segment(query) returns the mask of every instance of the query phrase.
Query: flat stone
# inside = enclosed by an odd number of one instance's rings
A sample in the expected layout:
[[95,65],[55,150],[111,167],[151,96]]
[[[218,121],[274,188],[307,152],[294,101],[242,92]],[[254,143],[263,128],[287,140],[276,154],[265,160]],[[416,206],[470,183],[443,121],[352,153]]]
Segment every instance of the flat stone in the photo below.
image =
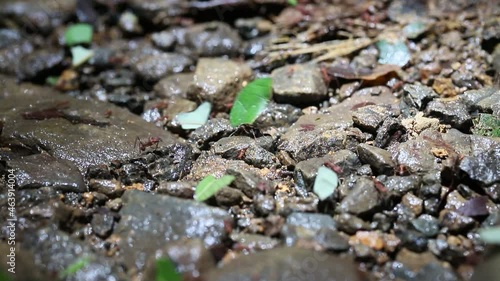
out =
[[36,188],[48,186],[57,190],[68,192],[84,192],[88,190],[81,173],[78,168],[70,161],[53,157],[47,154],[33,154],[35,155],[23,156],[19,158],[8,161],[8,167],[15,170],[17,187],[22,188]]
[[317,65],[309,64],[296,64],[294,65],[288,65],[274,70],[271,74],[273,81],[273,97],[275,101],[284,103],[299,104],[305,104],[318,102],[327,98],[327,88],[323,79],[319,68]]
[[384,120],[388,118],[396,115],[393,111],[392,113],[390,106],[378,105],[366,105],[368,106],[363,106],[355,109],[352,116],[354,125],[362,129],[372,133],[376,132],[377,128],[382,124]]
[[376,173],[389,175],[394,173],[395,164],[390,153],[383,149],[373,146],[366,144],[360,144],[357,148],[358,155],[363,163],[369,164]]
[[136,63],[132,65],[132,68],[137,75],[143,79],[147,81],[157,81],[166,76],[173,74],[182,72],[188,69],[194,62],[188,57],[181,54],[171,53],[161,53],[156,55],[148,55],[144,56]]
[[403,87],[404,93],[404,99],[406,103],[422,111],[426,106],[428,102],[429,102],[438,96],[432,88],[419,84],[408,84]]
[[202,57],[233,56],[239,54],[239,49],[242,44],[241,39],[236,30],[232,29],[232,27],[226,23],[222,22],[207,22],[209,23],[196,24],[190,27],[186,30],[183,45],[192,51],[198,56]]
[[187,92],[190,84],[193,80],[194,73],[180,73],[176,74],[170,75],[162,79],[155,84],[154,89],[155,92],[159,97],[167,99],[171,99],[175,97],[183,98],[187,98]]
[[466,173],[471,179],[476,180],[480,182],[485,185],[490,185],[500,181],[500,146],[498,147],[484,152],[473,157],[465,157],[460,163],[460,169]]
[[243,81],[248,80],[252,74],[251,70],[247,65],[229,60],[220,58],[201,58],[198,62],[193,81],[189,89],[188,96],[192,99],[198,100],[199,99],[211,102],[214,107],[218,110],[224,111],[227,110],[242,86]]
[[370,178],[363,177],[358,179],[352,189],[347,195],[340,203],[340,211],[350,213],[356,215],[369,215],[374,213],[377,209],[381,207],[382,201],[372,179]]
[[[0,96],[0,118],[5,122],[1,136],[7,139],[13,139],[22,143],[27,147],[35,148],[38,146],[47,151],[55,158],[68,160],[72,162],[83,172],[90,166],[105,164],[117,159],[130,159],[140,154],[139,148],[133,146],[138,136],[144,141],[150,137],[158,137],[162,139],[158,146],[172,144],[177,141],[173,135],[143,120],[138,116],[131,113],[127,110],[108,103],[75,99],[66,95],[54,94],[51,89],[27,84],[17,84],[13,79],[0,76],[0,82],[3,86]],[[37,120],[27,119],[22,116],[23,113],[42,119],[46,110],[51,109],[57,111],[57,105],[67,118],[51,118],[43,120]],[[109,118],[104,117],[109,110],[113,113]]]
[[445,123],[447,123],[458,129],[464,129],[472,125],[472,119],[470,115],[467,110],[466,106],[460,102],[456,101],[446,102],[439,100],[433,100],[427,105],[425,113],[429,115],[438,118]]
[[219,246],[226,235],[224,224],[232,221],[231,216],[224,210],[208,206],[204,204],[190,200],[177,199],[166,195],[152,194],[134,190],[127,190],[122,197],[124,205],[120,211],[121,219],[116,227],[115,234],[121,237],[119,245],[123,255],[129,258],[125,260],[128,266],[142,269],[146,261],[147,256],[151,255],[167,241],[173,241],[182,237],[202,239],[204,245],[209,248]]
[[302,281],[313,280],[317,281],[364,280],[358,271],[356,265],[351,260],[334,255],[297,248],[276,248],[271,250],[258,252],[253,254],[241,256],[222,267],[214,270],[207,276],[207,281],[231,281],[235,280],[244,281],[258,280],[265,281],[278,281],[293,280]]

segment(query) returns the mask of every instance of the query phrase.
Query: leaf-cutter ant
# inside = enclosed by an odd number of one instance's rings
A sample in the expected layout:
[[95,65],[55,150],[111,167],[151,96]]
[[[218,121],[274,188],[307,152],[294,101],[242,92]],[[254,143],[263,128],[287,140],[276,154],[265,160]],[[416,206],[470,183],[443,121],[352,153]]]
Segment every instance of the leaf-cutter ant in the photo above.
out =
[[135,142],[134,145],[134,149],[137,145],[137,141],[139,144],[139,150],[142,152],[146,150],[147,148],[152,146],[156,144],[155,150],[156,149],[157,149],[159,144],[162,140],[161,138],[157,137],[149,137],[148,141],[142,142],[139,137],[137,137]]

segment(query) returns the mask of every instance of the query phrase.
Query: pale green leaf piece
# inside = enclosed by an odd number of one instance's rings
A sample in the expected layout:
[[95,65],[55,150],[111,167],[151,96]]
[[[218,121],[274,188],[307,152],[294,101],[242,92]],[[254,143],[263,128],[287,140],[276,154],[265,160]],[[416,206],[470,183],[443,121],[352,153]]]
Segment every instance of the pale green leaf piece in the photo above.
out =
[[407,38],[414,39],[421,35],[423,33],[427,30],[427,25],[421,22],[414,22],[416,23],[411,23],[407,25],[403,28],[403,32]]
[[272,91],[272,78],[261,78],[253,81],[243,88],[237,96],[230,111],[230,124],[234,127],[244,124],[252,124],[265,109],[271,97]]
[[339,179],[337,174],[333,171],[325,166],[321,166],[318,170],[316,178],[313,187],[313,192],[318,196],[320,200],[324,200],[333,194],[338,186]]
[[381,40],[376,43],[376,45],[379,51],[379,58],[378,62],[382,64],[389,64],[401,66],[405,66],[411,59],[411,55],[408,48],[404,42],[399,41],[392,43],[386,40]]
[[79,258],[72,263],[61,272],[59,274],[59,278],[61,278],[62,279],[75,274],[78,271],[84,267],[90,262],[90,258],[88,257],[83,257]]
[[73,67],[77,67],[83,64],[92,57],[94,53],[93,51],[80,46],[76,46],[71,48],[72,58],[72,65]]
[[298,3],[298,1],[296,0],[287,0],[288,4],[292,6],[296,6]]
[[232,183],[235,177],[231,175],[226,175],[218,179],[211,175],[208,175],[196,186],[194,198],[197,201],[204,201],[213,196],[216,192]]
[[91,25],[83,23],[78,23],[80,24],[74,24],[68,27],[65,32],[64,36],[66,45],[71,46],[78,44],[89,44],[93,41],[92,40],[93,29]]
[[59,76],[50,76],[46,78],[46,84],[50,85],[51,86],[55,86],[57,83],[59,79]]
[[176,117],[177,122],[181,125],[182,129],[196,129],[202,126],[208,121],[212,106],[210,102],[202,102],[197,109],[191,112],[178,114]]
[[181,276],[177,271],[175,266],[169,259],[165,258],[161,258],[156,260],[156,270],[155,281],[180,281],[182,280]]
[[479,230],[479,233],[481,240],[488,244],[495,244],[500,245],[500,226],[496,226],[498,227],[484,228]]

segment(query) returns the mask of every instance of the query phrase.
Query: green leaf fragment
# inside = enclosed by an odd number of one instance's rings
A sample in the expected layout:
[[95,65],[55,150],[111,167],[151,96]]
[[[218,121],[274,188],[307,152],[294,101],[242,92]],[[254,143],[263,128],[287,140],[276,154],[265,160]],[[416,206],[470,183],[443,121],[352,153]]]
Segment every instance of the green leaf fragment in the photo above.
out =
[[180,281],[182,280],[181,276],[177,271],[175,266],[169,259],[163,258],[161,258],[156,260],[156,272],[155,281]]
[[253,81],[243,88],[237,96],[230,111],[230,124],[234,127],[244,124],[252,124],[267,106],[272,94],[272,78],[261,78]]
[[211,110],[211,103],[207,102],[203,102],[197,109],[191,112],[178,114],[175,119],[179,122],[182,128],[186,130],[189,129],[196,129],[202,126],[208,121]]
[[196,186],[194,198],[197,201],[204,201],[213,196],[216,192],[232,183],[235,177],[230,175],[226,175],[218,179],[211,175],[208,175]]
[[93,29],[91,25],[82,23],[78,23],[80,24],[75,24],[70,26],[66,29],[65,34],[64,36],[66,45],[71,46],[78,44],[89,44],[93,41],[92,40]]
[[398,41],[394,43],[390,43],[389,41],[385,40],[381,40],[376,43],[376,45],[379,51],[379,58],[378,62],[382,64],[391,64],[400,66],[404,66],[410,61],[411,57],[409,50],[404,42]]
[[496,226],[498,227],[494,227],[481,229],[479,231],[480,238],[486,243],[491,244],[500,244],[500,226]]
[[287,0],[288,4],[292,6],[296,6],[298,3],[298,1],[296,0]]
[[77,67],[81,65],[91,58],[93,56],[94,52],[83,47],[79,46],[76,46],[71,48],[72,58],[72,65],[73,67]]
[[46,84],[50,85],[51,86],[55,86],[57,83],[59,79],[59,77],[57,76],[50,76],[46,78]]
[[320,200],[324,200],[333,194],[338,186],[338,175],[333,171],[327,167],[321,166],[318,170],[316,178],[313,187],[313,192],[318,196]]
[[90,258],[88,257],[81,257],[69,265],[66,269],[59,273],[59,278],[64,278],[73,275],[78,271],[84,267],[90,262]]
[[500,137],[500,119],[495,116],[491,114],[485,114],[481,113],[477,118],[473,119],[473,123],[474,125],[472,129],[473,134],[478,135],[493,137]]

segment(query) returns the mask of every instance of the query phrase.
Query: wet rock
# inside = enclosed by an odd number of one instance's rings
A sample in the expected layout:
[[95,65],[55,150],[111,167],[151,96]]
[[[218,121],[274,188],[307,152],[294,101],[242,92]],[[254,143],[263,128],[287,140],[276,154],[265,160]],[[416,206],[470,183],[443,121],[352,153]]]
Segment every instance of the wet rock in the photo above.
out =
[[344,214],[336,215],[334,218],[336,225],[339,230],[344,232],[348,234],[353,234],[357,232],[359,230],[365,230],[370,229],[370,225],[366,222],[359,218],[353,215],[346,213],[342,213]]
[[297,122],[291,126],[281,138],[278,144],[278,149],[286,151],[295,161],[301,161],[309,159],[313,157],[321,157],[332,151],[340,150],[346,148],[346,138],[351,140],[352,144],[359,142],[358,138],[363,138],[362,134],[357,135],[355,128],[348,132],[348,128],[352,125],[352,121],[338,116],[327,114],[312,114],[301,116]]
[[396,176],[391,176],[386,179],[383,183],[386,189],[392,194],[400,198],[409,192],[413,191],[417,191],[420,185],[421,181],[418,176],[410,176],[406,177]]
[[155,151],[155,154],[159,154],[160,158],[155,161],[148,166],[148,173],[154,178],[158,180],[174,181],[180,179],[184,176],[188,174],[191,168],[194,157],[191,147],[185,144],[176,144],[167,146]]
[[187,13],[189,6],[187,2],[180,0],[168,0],[170,1],[154,0],[143,1],[137,0],[132,0],[127,2],[134,11],[140,18],[157,26],[163,27],[171,24],[175,21],[176,17]]
[[215,247],[221,244],[223,239],[226,235],[224,228],[224,222],[231,222],[231,218],[223,209],[214,208],[198,202],[179,199],[164,195],[156,195],[139,191],[131,190],[125,192],[122,198],[125,206],[120,210],[121,219],[114,232],[122,238],[119,243],[119,247],[123,250],[123,255],[129,257],[126,261],[127,265],[142,269],[146,261],[147,256],[152,254],[167,241],[173,241],[180,237],[195,238],[200,238],[206,247]]
[[297,248],[276,248],[271,250],[259,252],[252,254],[239,257],[221,268],[215,270],[210,273],[207,278],[208,281],[225,281],[234,280],[249,281],[256,278],[260,280],[273,281],[281,281],[294,279],[303,281],[308,280],[326,281],[327,280],[363,280],[355,265],[351,260],[328,254],[322,252],[318,252]]
[[420,270],[415,277],[415,280],[419,280],[440,281],[458,281],[460,280],[454,272],[452,268],[447,268],[438,263],[429,263]]
[[76,0],[60,2],[56,2],[49,0],[44,0],[35,2],[29,1],[7,1],[3,3],[0,12],[0,18],[12,20],[20,26],[29,31],[36,33],[48,34],[55,28],[62,25],[65,22],[73,15],[76,5]]
[[34,48],[33,44],[26,40],[21,42],[10,45],[0,50],[0,72],[11,75],[15,75],[18,68],[21,68],[20,63],[23,57],[33,52]]
[[64,59],[64,51],[61,49],[57,50],[53,49],[41,49],[43,50],[38,50],[28,55],[23,57],[17,67],[16,71],[16,75],[19,80],[29,80],[42,79],[46,76],[52,71],[56,68],[61,65]]
[[194,144],[199,148],[207,148],[209,143],[213,141],[216,141],[224,137],[228,136],[236,130],[232,127],[228,119],[217,118],[213,118],[209,120],[202,126],[193,131],[189,137],[189,141]]
[[196,184],[192,182],[174,182],[160,181],[159,185],[155,191],[161,194],[167,194],[176,197],[184,198],[189,199],[193,198]]
[[156,262],[158,259],[165,258],[171,261],[175,264],[177,270],[184,279],[195,280],[206,273],[215,266],[214,258],[201,239],[194,239],[182,238],[175,241],[171,241],[161,248],[157,250],[149,260],[144,273],[144,280],[155,280],[157,271]]
[[269,45],[273,37],[270,35],[266,35],[268,36],[265,36],[254,38],[245,42],[244,45],[243,50],[242,52],[245,57],[252,57],[254,56],[265,49],[265,47]]
[[226,187],[218,191],[215,195],[215,199],[218,205],[220,206],[224,206],[229,207],[235,205],[239,205],[241,202],[243,198],[243,193],[239,190],[234,188]]
[[439,232],[439,223],[438,219],[432,216],[427,214],[423,214],[417,218],[412,220],[411,223],[413,227],[427,237],[432,237],[436,236]]
[[112,214],[106,213],[102,214],[100,213],[96,213],[92,218],[91,224],[93,232],[100,237],[105,238],[111,233],[114,225],[114,217]]
[[131,12],[127,11],[120,15],[120,17],[118,21],[118,25],[121,29],[127,33],[131,34],[135,34],[142,33],[143,30],[136,15]]
[[408,169],[410,173],[424,173],[430,171],[436,170],[440,170],[440,166],[435,156],[431,152],[435,145],[431,142],[425,139],[421,135],[415,139],[400,144],[396,152],[396,156],[395,158],[398,164],[404,166]]
[[363,177],[359,177],[352,189],[347,195],[340,203],[340,211],[363,216],[373,214],[377,209],[381,207],[382,201],[372,179]]
[[446,210],[442,210],[439,215],[440,224],[444,227],[447,227],[450,232],[458,233],[462,233],[475,226],[475,219],[461,215],[457,212]]
[[363,163],[369,164],[376,173],[389,175],[394,173],[395,164],[392,159],[391,154],[387,151],[383,149],[369,145],[365,144],[360,144],[357,148],[358,155]]
[[292,197],[284,198],[281,202],[281,200],[277,202],[277,210],[281,215],[285,216],[293,212],[317,212],[318,202],[319,204],[319,199],[315,196],[304,197],[306,198],[298,197]]
[[421,233],[414,230],[406,229],[396,229],[395,233],[397,236],[401,241],[401,245],[411,251],[418,252],[422,252],[426,250],[428,245],[428,238],[427,238],[422,234]]
[[84,192],[88,190],[78,168],[71,162],[67,160],[59,159],[53,157],[47,154],[35,154],[8,161],[8,167],[16,171],[16,182],[19,188],[39,188],[44,186],[48,186],[60,191],[71,192]]
[[276,102],[289,103],[299,105],[308,104],[318,102],[327,98],[327,88],[321,74],[319,67],[315,65],[307,64],[295,64],[276,69],[271,74],[273,81],[273,97]]
[[106,86],[106,88],[113,88],[129,86],[133,86],[136,82],[135,75],[131,70],[123,69],[117,70],[110,70],[99,73],[99,77],[102,84]]
[[232,136],[230,137],[222,138],[213,144],[211,148],[214,154],[219,155],[224,158],[233,159],[237,159],[242,160],[245,156],[246,152],[250,146],[255,146],[255,142],[252,138],[245,136]]
[[276,164],[276,158],[273,153],[270,152],[261,147],[255,145],[251,145],[246,150],[244,154],[244,160],[245,162],[258,168],[270,167]]
[[169,99],[174,97],[185,98],[187,97],[187,92],[190,84],[193,80],[193,75],[195,74],[189,73],[179,73],[177,74],[170,75],[162,79],[154,86],[154,90],[156,94],[161,98]]
[[[4,98],[0,104],[0,116],[5,122],[2,133],[2,137],[17,139],[29,147],[33,147],[37,144],[43,144],[44,150],[52,151],[54,157],[71,161],[84,173],[89,166],[109,163],[113,160],[132,158],[140,153],[139,149],[133,147],[137,137],[143,139],[153,135],[162,139],[160,146],[171,144],[175,142],[175,138],[169,133],[146,122],[139,117],[126,110],[107,103],[103,103],[95,101],[77,100],[67,96],[56,95],[46,88],[25,84],[18,85],[11,79],[0,76],[0,81],[4,86],[0,96]],[[25,119],[21,114],[28,111],[35,119],[39,116],[44,119],[44,111],[59,107],[66,118],[51,118],[42,120]],[[109,109],[113,113],[108,119],[104,116]]]
[[172,53],[161,53],[157,55],[151,55],[142,57],[138,62],[132,65],[132,68],[137,75],[143,79],[147,81],[157,81],[166,76],[169,75],[182,72],[188,69],[193,63],[191,59],[186,56],[180,54]]
[[300,226],[306,229],[313,231],[317,231],[323,228],[331,229],[336,231],[336,226],[335,222],[331,216],[323,214],[316,214],[308,213],[294,212],[289,215],[286,220],[286,224],[290,226]]
[[406,193],[402,198],[401,204],[412,212],[413,215],[417,216],[421,214],[423,210],[423,200],[420,198],[416,196],[411,193]]
[[233,101],[236,95],[242,87],[242,82],[250,78],[252,71],[247,65],[229,60],[220,58],[203,58],[198,61],[193,81],[188,92],[188,96],[192,99],[199,99],[211,102],[216,110],[225,111]]
[[396,115],[396,113],[391,111],[391,109],[389,106],[377,105],[368,105],[355,109],[352,115],[354,125],[362,129],[372,133],[375,133],[377,129],[383,122],[386,118],[392,117]]
[[151,39],[154,45],[160,49],[164,50],[165,51],[172,51],[177,38],[176,37],[174,33],[167,31],[161,31],[163,32],[158,32],[154,33],[151,35]]
[[[212,175],[217,178],[221,178],[224,174],[229,173],[230,169],[246,171],[258,174],[259,170],[247,164],[241,160],[227,160],[222,158],[218,156],[212,155],[202,154],[194,163],[190,173],[185,179],[188,180],[198,181],[208,175]],[[237,188],[239,186],[235,185]],[[246,193],[243,189],[242,191]]]
[[251,198],[258,193],[267,190],[271,190],[273,184],[269,181],[263,178],[258,174],[254,172],[243,169],[235,169],[234,167],[230,167],[227,171],[228,174],[235,176],[235,180],[233,181],[233,185],[240,190],[246,195]]
[[61,272],[66,269],[72,264],[78,261],[78,257],[88,257],[88,263],[73,274],[66,277],[66,280],[82,280],[86,281],[95,280],[121,280],[124,276],[123,271],[114,262],[103,257],[95,254],[90,247],[81,240],[69,237],[66,233],[55,229],[55,228],[48,227],[33,231],[29,231],[25,233],[21,245],[22,249],[30,251],[32,256],[29,260],[33,260],[35,264],[35,271],[37,267],[44,272]]
[[95,191],[106,195],[112,197],[116,197],[121,196],[121,195],[124,191],[120,181],[113,179],[90,179],[88,184],[90,192],[91,191]]
[[438,259],[430,252],[417,253],[403,248],[398,253],[396,257],[396,261],[401,262],[404,266],[408,268],[414,272],[418,272],[422,269],[428,264],[433,263],[439,264]]
[[444,210],[445,209],[453,211],[456,211],[463,206],[466,201],[466,200],[457,190],[453,190],[455,191],[450,192],[446,198],[446,205],[444,206]]
[[307,190],[310,191],[312,190],[313,184],[317,174],[318,169],[326,163],[329,163],[338,166],[339,170],[337,171],[339,176],[345,176],[351,173],[357,169],[361,164],[356,154],[348,150],[341,150],[336,152],[332,155],[327,155],[323,157],[319,158],[313,158],[299,162],[296,166],[294,172],[294,178],[297,185],[300,185]]
[[246,250],[250,250],[252,252],[263,250],[269,250],[276,247],[280,244],[280,240],[273,238],[261,235],[250,234],[242,233],[234,233],[229,236],[235,243],[235,248],[242,248]]
[[270,214],[274,211],[276,207],[274,198],[268,195],[257,194],[253,199],[254,201],[254,208],[257,214],[259,214],[263,216],[266,216]]
[[473,157],[469,156],[465,157],[460,163],[460,169],[468,175],[472,179],[480,182],[485,185],[490,185],[500,181],[500,146],[481,153]]
[[426,112],[428,115],[436,117],[443,121],[445,123],[447,123],[459,129],[464,129],[472,125],[472,121],[471,117],[467,111],[467,108],[460,102],[456,101],[446,102],[439,100],[433,100],[427,105]]
[[267,106],[263,112],[259,116],[256,120],[253,125],[263,130],[269,129],[270,130],[276,129],[281,133],[285,131],[289,126],[296,122],[302,113],[300,109],[289,104],[278,104],[273,102],[269,102]]
[[17,31],[13,29],[7,29],[3,28],[1,29],[0,30],[0,49],[2,49],[11,45],[19,42],[22,38],[21,34]]
[[404,93],[405,93],[404,100],[406,103],[422,111],[426,106],[428,102],[429,102],[438,96],[432,88],[419,84],[408,84],[403,87]]
[[233,56],[238,54],[241,44],[241,40],[237,32],[231,28],[228,24],[221,22],[209,22],[206,23],[194,25],[186,30],[184,41],[183,45],[193,51],[197,55],[201,57],[229,56]]

